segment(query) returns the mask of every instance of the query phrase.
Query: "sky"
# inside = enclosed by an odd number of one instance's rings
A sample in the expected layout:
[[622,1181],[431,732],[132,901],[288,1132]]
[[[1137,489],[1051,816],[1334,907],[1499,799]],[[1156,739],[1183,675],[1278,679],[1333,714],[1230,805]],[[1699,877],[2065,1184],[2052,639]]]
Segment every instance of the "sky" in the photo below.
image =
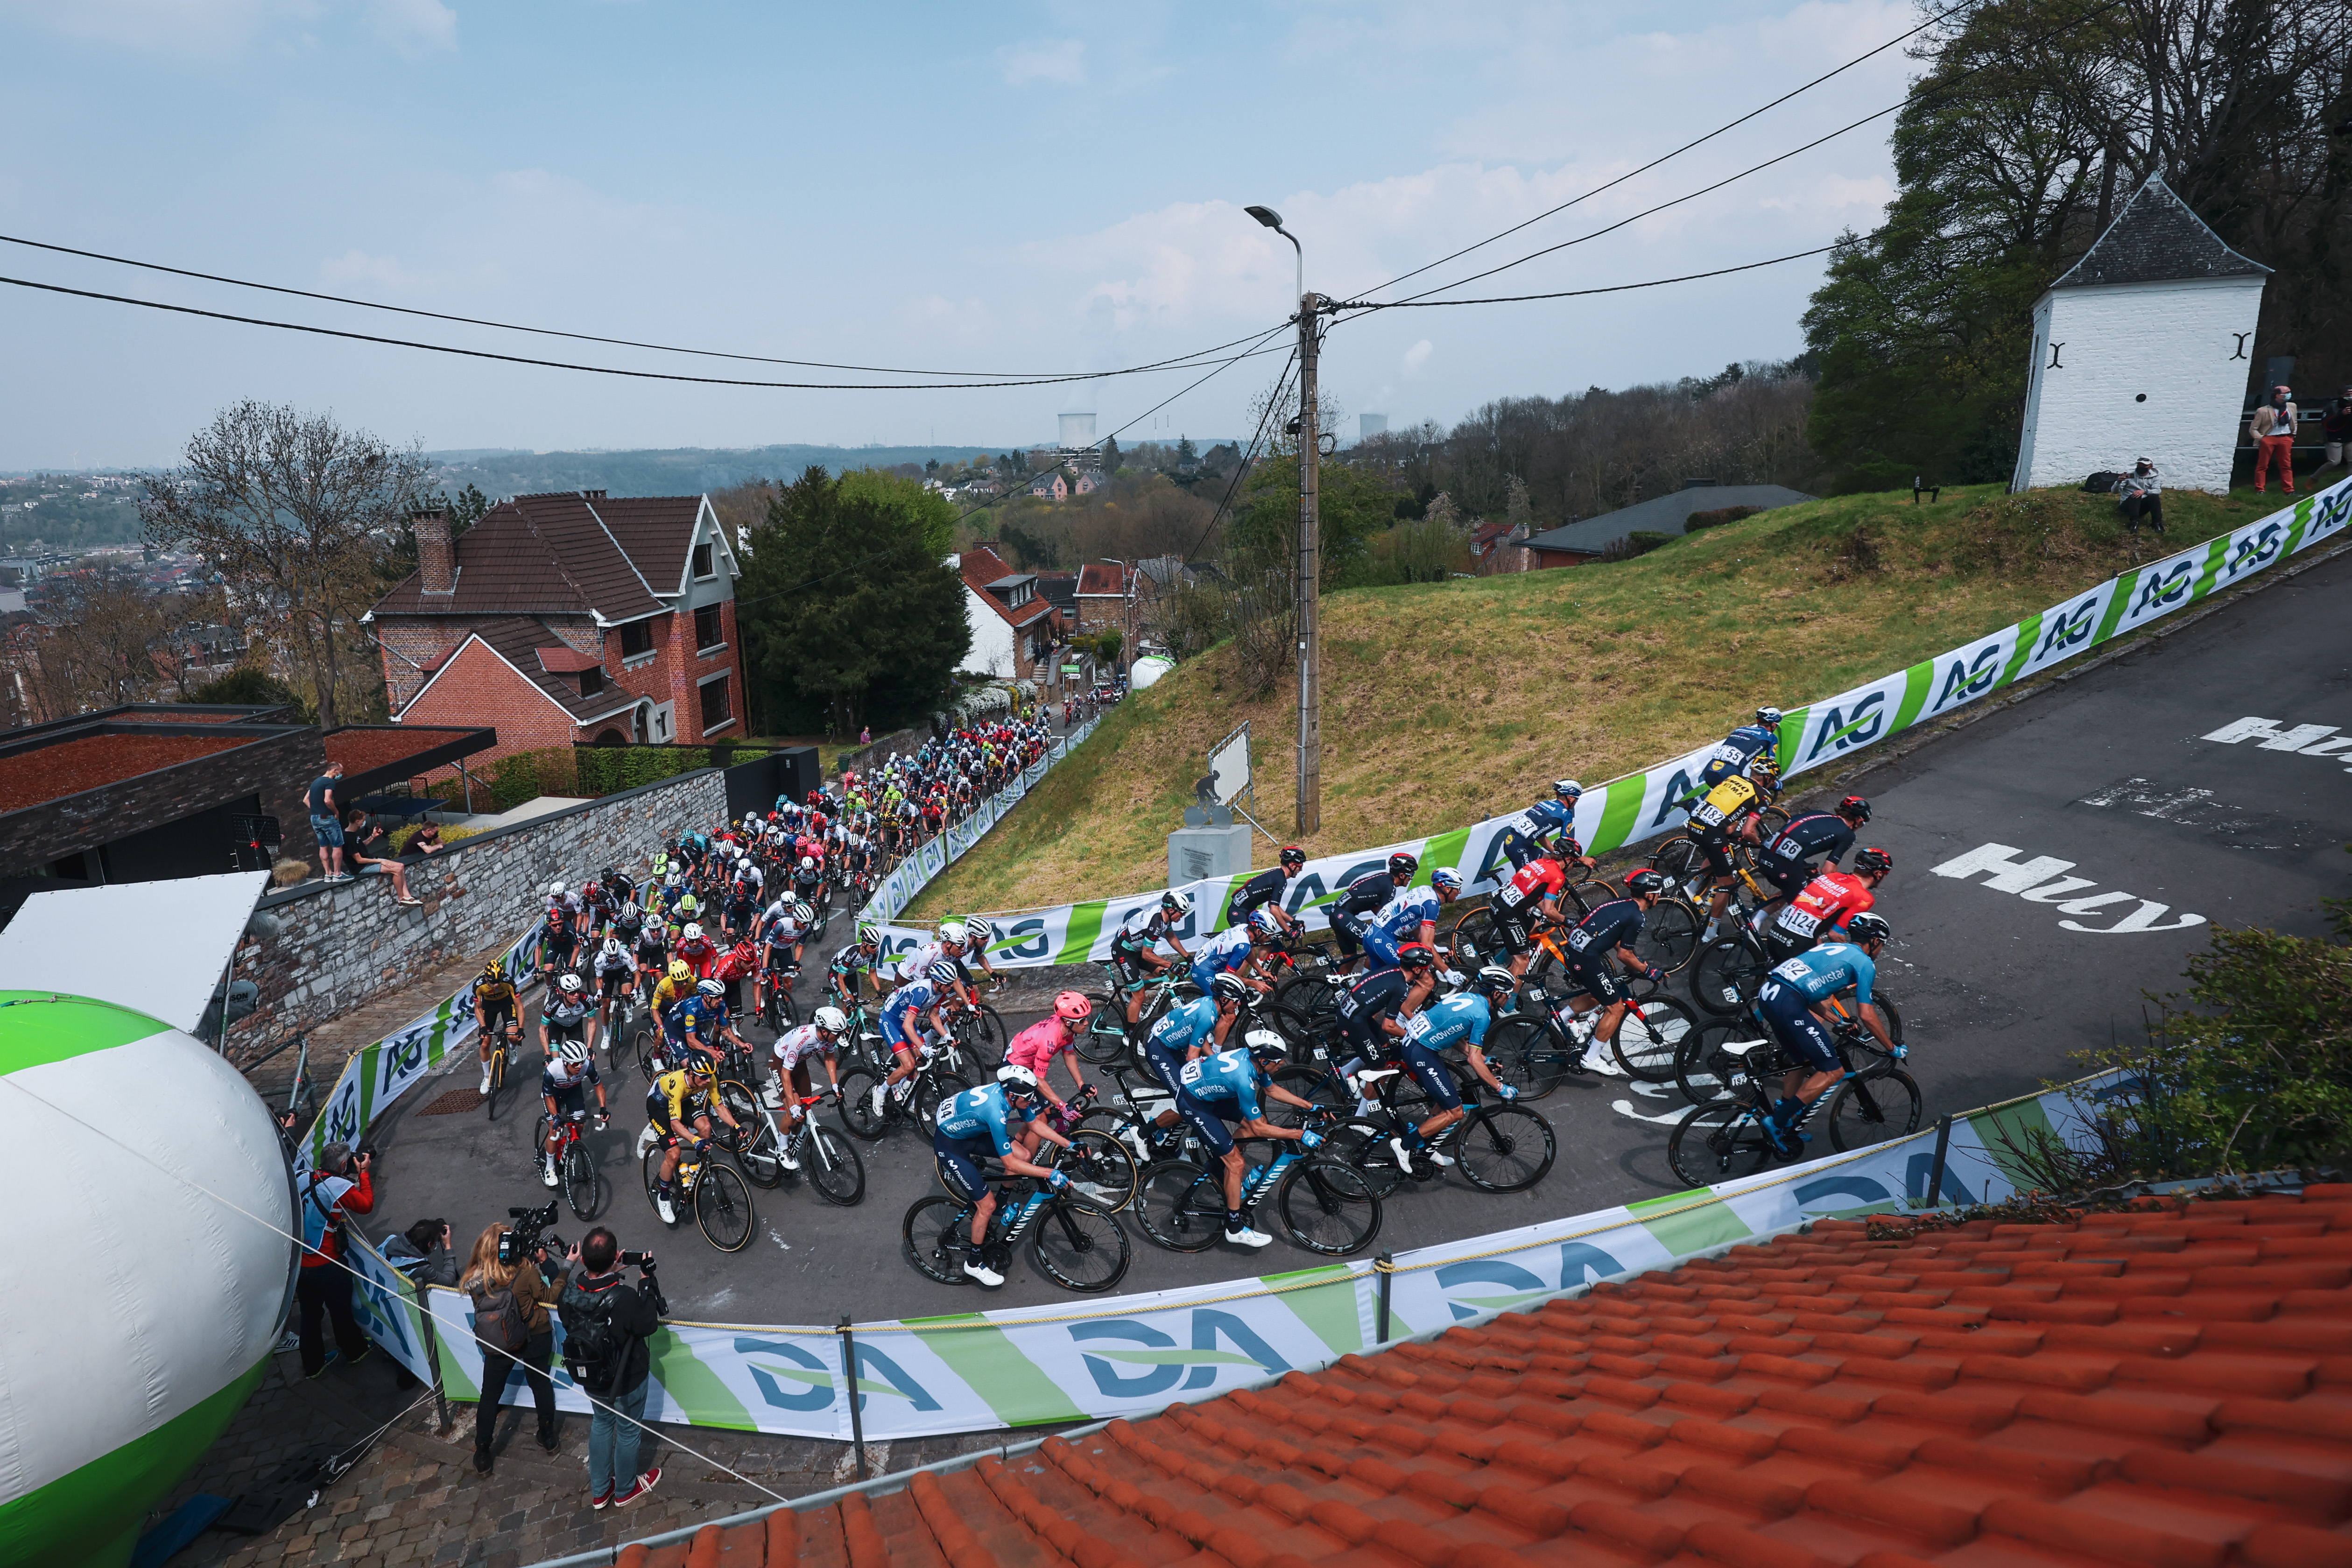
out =
[[[1592,233],[1897,102],[1916,64],[1894,47],[1711,142],[1392,290],[1388,279],[1566,202],[1906,31],[1920,15],[1900,0],[1705,0],[1656,11],[1578,0],[1286,0],[866,6],[591,0],[0,0],[0,234],[409,308],[730,353],[933,371],[1078,374],[1142,365],[1269,332],[1271,354],[1210,368],[1013,388],[878,392],[703,386],[581,373],[262,329],[0,285],[0,468],[167,465],[215,410],[246,397],[294,404],[428,450],[965,443],[976,451],[1052,441],[1057,413],[1089,411],[1123,442],[1243,433],[1296,339],[1294,252],[1242,209],[1270,204],[1304,245],[1307,287],[1336,298],[1389,299]],[[1672,379],[1801,350],[1800,317],[1822,269],[1817,257],[1726,277],[1576,300],[1370,312],[1330,329],[1321,375],[1349,437],[1360,413],[1449,423],[1493,399]],[[1893,191],[1884,119],[1697,199],[1453,292],[1469,296],[1597,287],[1738,266],[1822,245],[1875,223]],[[800,382],[887,379],[562,340],[291,298],[0,244],[0,276],[312,326],[614,368]]]

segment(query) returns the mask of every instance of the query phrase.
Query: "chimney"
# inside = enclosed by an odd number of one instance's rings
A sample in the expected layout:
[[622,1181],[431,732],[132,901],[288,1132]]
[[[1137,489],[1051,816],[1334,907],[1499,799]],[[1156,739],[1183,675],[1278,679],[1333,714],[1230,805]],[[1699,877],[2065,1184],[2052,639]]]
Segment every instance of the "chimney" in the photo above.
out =
[[583,499],[592,501],[607,499],[607,490],[604,488],[582,488],[578,493]]
[[418,550],[420,587],[425,594],[453,594],[455,571],[454,549],[446,512],[438,507],[419,508],[411,515],[412,528]]

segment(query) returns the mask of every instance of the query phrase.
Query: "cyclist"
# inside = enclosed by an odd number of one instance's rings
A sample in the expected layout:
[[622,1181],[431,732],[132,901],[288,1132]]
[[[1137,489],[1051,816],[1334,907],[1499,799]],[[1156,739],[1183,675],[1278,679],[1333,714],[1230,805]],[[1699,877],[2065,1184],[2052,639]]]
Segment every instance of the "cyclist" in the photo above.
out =
[[[1287,1044],[1272,1030],[1251,1030],[1244,1046],[1196,1058],[1181,1070],[1177,1108],[1222,1162],[1226,1209],[1224,1240],[1255,1249],[1268,1245],[1273,1239],[1251,1227],[1241,1207],[1244,1161],[1234,1141],[1235,1135],[1299,1141],[1309,1150],[1320,1145],[1321,1134],[1310,1129],[1284,1128],[1265,1120],[1261,1102],[1264,1097],[1315,1113],[1317,1106],[1270,1081],[1269,1070],[1287,1058]],[[1239,1124],[1229,1131],[1227,1122]]]
[[804,838],[800,844],[800,858],[792,880],[793,892],[800,901],[820,908],[825,902],[826,888],[817,857],[822,852],[822,844],[816,840]]
[[1110,966],[1117,984],[1127,996],[1126,1019],[1130,1028],[1139,1021],[1143,999],[1142,982],[1172,966],[1156,952],[1156,944],[1164,940],[1188,966],[1192,957],[1173,931],[1193,913],[1193,903],[1191,894],[1173,889],[1164,892],[1157,907],[1143,905],[1129,913],[1110,943]]
[[992,1155],[1001,1161],[1007,1175],[1034,1177],[1057,1192],[1069,1185],[1066,1175],[1034,1163],[1023,1155],[1009,1124],[1015,1121],[1030,1123],[1037,1135],[1066,1149],[1070,1142],[1041,1121],[1044,1110],[1034,1072],[1008,1062],[998,1070],[997,1082],[959,1093],[938,1106],[932,1141],[941,1183],[954,1198],[973,1205],[970,1243],[962,1271],[989,1290],[1002,1286],[1004,1277],[988,1265],[982,1249],[997,1201],[979,1162]]
[[1904,1054],[1890,1038],[1879,1010],[1870,1004],[1876,956],[1892,932],[1886,922],[1874,914],[1854,914],[1846,928],[1851,940],[1828,943],[1788,959],[1773,968],[1759,990],[1754,1011],[1793,1063],[1767,1121],[1767,1132],[1784,1154],[1792,1153],[1806,1135],[1793,1131],[1811,1103],[1845,1076],[1822,1005],[1838,992],[1853,988],[1861,1021],[1892,1056]]
[[679,1034],[689,1054],[697,1051],[715,1055],[721,1039],[748,1053],[752,1048],[732,1027],[730,1015],[724,1000],[726,984],[715,977],[697,981],[695,990],[676,1008]]
[[[1399,952],[1397,965],[1375,970],[1351,984],[1340,996],[1336,1009],[1343,1043],[1354,1052],[1339,1066],[1341,1076],[1353,1083],[1358,1073],[1390,1055],[1390,1040],[1402,1038],[1409,1019],[1420,1011],[1434,989],[1437,975],[1434,951],[1423,944],[1408,944]],[[1373,1103],[1359,1085],[1359,1113],[1370,1114]]]
[[1272,982],[1264,977],[1265,949],[1270,949],[1281,928],[1272,911],[1261,909],[1253,913],[1245,923],[1223,931],[1202,945],[1192,966],[1191,977],[1198,991],[1208,994],[1217,975],[1234,973],[1250,988],[1264,994],[1272,991]]
[[1516,979],[1524,977],[1533,956],[1533,931],[1538,923],[1556,923],[1562,919],[1559,900],[1567,882],[1563,862],[1568,851],[1556,844],[1545,846],[1523,864],[1490,901],[1496,943],[1509,956],[1508,970]]
[[487,963],[473,987],[472,1000],[478,1030],[478,1040],[482,1076],[480,1092],[486,1096],[489,1093],[492,1044],[501,1031],[510,1031],[517,1020],[518,994],[500,960],[494,959]]
[[1851,917],[1871,909],[1875,903],[1875,890],[1891,872],[1892,856],[1885,850],[1871,846],[1856,853],[1852,873],[1826,872],[1811,880],[1780,914],[1770,932],[1773,936],[1799,952],[1850,925]]
[[1002,978],[988,956],[987,947],[993,936],[992,928],[982,916],[966,916],[963,925],[963,945],[966,956],[963,962],[964,977],[968,986],[972,982],[971,965],[976,961],[983,976],[992,982]]
[[1086,995],[1066,989],[1055,997],[1051,1013],[1014,1036],[1006,1050],[1005,1061],[1027,1068],[1034,1076],[1039,1090],[1055,1111],[1063,1110],[1066,1102],[1054,1091],[1050,1082],[1050,1069],[1055,1059],[1066,1053],[1074,1053],[1069,1071],[1076,1093],[1083,1091],[1085,1084],[1075,1060],[1076,1031],[1086,1024],[1094,1009]]
[[593,1051],[595,1041],[596,1017],[592,998],[580,974],[567,970],[561,974],[541,999],[540,1036],[543,1051],[551,1061],[563,1040],[583,1040]]
[[1578,861],[1588,870],[1593,862],[1582,860],[1581,845],[1574,836],[1574,812],[1584,789],[1578,780],[1564,778],[1553,783],[1554,800],[1538,801],[1507,820],[1496,843],[1517,872],[1557,841],[1564,841],[1567,852],[1561,858]]
[[541,1088],[548,1119],[548,1135],[541,1153],[541,1180],[549,1188],[560,1185],[555,1161],[562,1144],[561,1128],[567,1118],[585,1113],[585,1091],[594,1088],[597,1108],[595,1126],[600,1132],[610,1119],[605,1090],[598,1075],[593,1053],[583,1040],[566,1036],[557,1051],[551,1053],[542,1072]]
[[853,941],[838,951],[828,967],[827,982],[831,996],[843,1008],[854,1009],[861,1005],[861,982],[877,975],[880,951],[880,929],[870,923],[859,927]]
[[1328,912],[1342,960],[1341,973],[1352,971],[1362,950],[1362,937],[1371,920],[1410,883],[1419,868],[1416,856],[1400,852],[1390,856],[1385,870],[1366,874],[1350,883]]
[[[1181,1092],[1181,1073],[1185,1063],[1197,1055],[1222,1050],[1250,993],[1247,984],[1231,973],[1216,976],[1210,992],[1173,1009],[1154,1023],[1144,1042],[1144,1056],[1150,1070],[1172,1097]],[[1159,1115],[1150,1133],[1154,1145],[1164,1145],[1171,1139],[1179,1115],[1173,1098],[1169,1107]]]
[[[801,1101],[811,1094],[813,1076],[807,1061],[813,1056],[824,1062],[832,1093],[838,1100],[840,1090],[836,1053],[848,1027],[846,1016],[838,1009],[826,1006],[816,1009],[810,1022],[779,1035],[772,1047],[776,1067],[773,1082],[762,1092],[762,1101],[772,1108],[781,1103],[794,1128],[804,1116]],[[791,1138],[788,1133],[780,1151],[783,1168],[795,1171],[799,1166],[791,1152]]]
[[1794,897],[1823,870],[1835,870],[1840,860],[1854,845],[1858,829],[1872,818],[1870,802],[1857,794],[1841,800],[1832,811],[1812,811],[1792,818],[1777,836],[1760,849],[1755,859],[1757,873],[1779,888],[1782,901]]
[[1570,1021],[1599,1007],[1599,1017],[1580,1059],[1571,1063],[1573,1070],[1616,1077],[1628,1076],[1610,1052],[1631,1000],[1611,960],[1612,956],[1658,984],[1665,979],[1664,970],[1645,964],[1631,946],[1643,927],[1645,913],[1656,904],[1666,885],[1664,874],[1644,867],[1625,879],[1626,896],[1600,904],[1567,934],[1569,996],[1553,1016],[1565,1032]]
[[1735,729],[1711,751],[1692,795],[1704,793],[1736,774],[1748,774],[1759,757],[1765,758],[1768,770],[1784,716],[1778,707],[1763,706],[1756,710],[1752,723]]
[[[945,1039],[950,1028],[942,1016],[943,1003],[958,982],[954,963],[941,958],[933,962],[925,975],[899,985],[884,1002],[881,1021],[882,1035],[897,1060],[884,1082],[875,1088],[872,1103],[874,1117],[880,1118],[887,1095],[911,1092],[899,1087],[909,1082],[918,1070],[919,1058],[929,1056],[930,1040]],[[927,1019],[931,1029],[928,1036],[922,1025]]]
[[633,944],[641,992],[649,1001],[667,970],[668,963],[668,936],[667,926],[657,919],[647,918],[637,932]]
[[1440,911],[1457,897],[1463,885],[1459,873],[1443,866],[1433,872],[1427,887],[1401,889],[1365,928],[1362,939],[1366,952],[1376,965],[1385,967],[1395,966],[1399,948],[1409,941],[1433,946]]
[[1235,889],[1229,901],[1226,916],[1228,925],[1239,925],[1260,907],[1272,909],[1285,932],[1296,936],[1300,928],[1298,922],[1280,903],[1289,881],[1298,876],[1307,860],[1302,848],[1290,844],[1280,849],[1277,866],[1251,877]]
[[1756,782],[1740,774],[1717,784],[1688,810],[1688,834],[1705,860],[1713,890],[1704,940],[1712,941],[1719,936],[1722,920],[1733,896],[1736,879],[1730,847],[1736,842],[1753,846],[1758,842],[1760,792]]
[[1390,1054],[1416,1082],[1438,1112],[1407,1134],[1393,1134],[1389,1142],[1400,1171],[1410,1174],[1416,1151],[1439,1166],[1454,1165],[1454,1158],[1436,1150],[1433,1140],[1465,1115],[1461,1095],[1440,1053],[1460,1044],[1473,1071],[1506,1101],[1517,1098],[1517,1092],[1500,1082],[1486,1064],[1482,1046],[1492,1019],[1492,999],[1512,993],[1517,981],[1508,969],[1491,965],[1479,968],[1466,989],[1437,999],[1413,1014]]
[[613,1028],[614,1003],[625,1005],[635,975],[635,965],[627,947],[617,934],[604,937],[592,964],[598,1000],[597,1017],[601,1030],[608,1031]]
[[714,1114],[731,1130],[740,1130],[715,1087],[715,1069],[709,1056],[690,1051],[679,1068],[660,1074],[647,1091],[646,1103],[651,1131],[663,1141],[666,1150],[658,1176],[656,1207],[665,1225],[677,1223],[673,1195],[682,1148],[690,1145],[703,1160],[711,1157],[711,1118]]
[[761,914],[753,929],[753,938],[760,946],[762,953],[755,995],[755,1010],[764,1005],[771,975],[787,968],[796,970],[802,964],[804,943],[815,921],[814,909],[795,900],[782,895]]
[[582,906],[577,895],[567,892],[566,885],[561,881],[550,883],[541,945],[541,965],[543,979],[551,983],[557,969],[571,965],[576,949]]
[[709,940],[700,923],[690,921],[685,925],[680,938],[674,950],[674,959],[687,963],[697,979],[710,977],[720,956],[719,949]]

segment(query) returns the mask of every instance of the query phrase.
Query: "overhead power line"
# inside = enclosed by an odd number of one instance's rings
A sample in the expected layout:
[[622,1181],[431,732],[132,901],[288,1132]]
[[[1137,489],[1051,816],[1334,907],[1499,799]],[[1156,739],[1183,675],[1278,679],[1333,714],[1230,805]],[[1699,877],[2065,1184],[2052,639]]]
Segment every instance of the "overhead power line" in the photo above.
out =
[[1355,301],[1338,303],[1329,308],[1334,311],[1376,311],[1401,308],[1424,308],[1547,300],[1637,290],[1749,271],[1827,254],[1838,248],[1834,244],[1767,259],[1697,273],[1634,283],[1514,296],[1451,299],[1416,298],[1399,302]]
[[1166,368],[1186,369],[1185,361],[1204,360],[1250,340],[1248,336],[1169,360],[1119,371],[1101,372],[995,372],[880,367],[755,355],[668,345],[478,319],[254,281],[17,236],[0,235],[0,242],[179,277],[315,300],[478,327],[691,356],[875,374],[970,377],[999,376],[1021,381],[1115,376]]
[[[695,384],[762,389],[878,392],[971,390],[1045,385],[1098,380],[1134,371],[1098,372],[1032,378],[939,382],[825,383],[711,377],[559,361],[239,315],[0,276],[0,284],[247,325],[516,364],[625,378]],[[1261,342],[1286,328],[1277,326],[1254,340]],[[1190,369],[1198,367],[1171,362],[1157,368]],[[1263,350],[1252,350],[1235,357],[1235,361]]]

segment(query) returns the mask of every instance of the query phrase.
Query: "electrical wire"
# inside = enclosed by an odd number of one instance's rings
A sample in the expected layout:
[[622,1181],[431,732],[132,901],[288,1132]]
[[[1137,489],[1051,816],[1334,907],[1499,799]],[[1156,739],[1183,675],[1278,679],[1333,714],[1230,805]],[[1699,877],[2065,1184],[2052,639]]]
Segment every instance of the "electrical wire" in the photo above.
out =
[[[935,382],[867,383],[823,383],[710,377],[566,362],[250,317],[0,276],[0,283],[37,290],[236,323],[509,363],[640,380],[758,389],[877,392],[969,390],[1047,385],[1101,380],[1138,372],[1134,370],[1023,379]],[[1171,361],[1155,369],[1191,369],[1198,366]],[[1259,341],[1286,329],[1287,322],[1264,333]]]
[[[0,242],[179,277],[289,296],[466,325],[691,356],[884,375],[977,377],[1000,376],[1022,380],[1060,379],[1065,372],[994,372],[908,369],[818,361],[688,348],[478,319],[247,280],[13,235],[0,235]],[[1184,368],[1184,361],[1204,360],[1249,340],[1247,335],[1227,343],[1123,371],[1090,373],[1098,376],[1120,375],[1169,368]]]
[[1243,477],[1250,469],[1275,409],[1282,403],[1297,356],[1295,346],[1265,405],[1248,448],[1243,455],[1228,485],[1226,492],[1192,548],[1183,559],[1188,560],[1197,554],[1218,522],[1225,516]]
[[1800,259],[1829,254],[1839,247],[1834,244],[1763,260],[1688,275],[1620,285],[1514,296],[1454,299],[1433,299],[1423,298],[1395,302],[1348,302],[1333,305],[1332,310],[1375,311],[1400,308],[1420,308],[1548,300],[1636,290],[1736,274]]

